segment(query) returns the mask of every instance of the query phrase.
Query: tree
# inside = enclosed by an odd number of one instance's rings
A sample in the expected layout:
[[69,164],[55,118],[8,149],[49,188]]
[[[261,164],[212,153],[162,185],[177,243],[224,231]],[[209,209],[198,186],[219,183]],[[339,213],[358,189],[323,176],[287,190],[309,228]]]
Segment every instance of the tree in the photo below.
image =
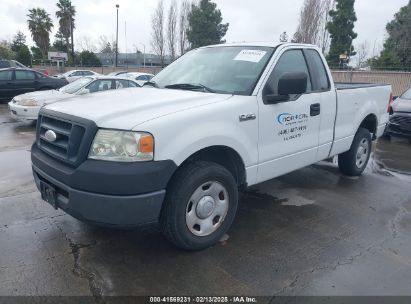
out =
[[365,66],[367,63],[370,50],[370,46],[368,42],[369,41],[363,41],[357,48],[357,57],[358,61],[357,64],[357,68],[361,68]]
[[50,42],[50,34],[52,30],[53,26],[52,20],[49,15],[44,9],[38,8],[34,8],[29,10],[29,14],[26,16],[30,19],[27,20],[29,29],[31,32],[32,37],[37,46],[39,47],[42,53],[42,57],[45,57],[49,48]]
[[88,51],[82,51],[79,56],[82,64],[84,66],[95,67],[99,67],[101,66],[101,62],[97,56],[96,57],[95,53]]
[[43,55],[41,50],[40,49],[40,48],[33,46],[29,49],[31,50],[33,60],[39,60],[43,59]]
[[225,40],[222,40],[228,29],[229,23],[222,24],[223,20],[219,9],[217,9],[217,5],[209,0],[201,0],[198,5],[193,4],[189,16],[189,27],[187,31],[187,36],[192,48],[196,48],[208,45],[215,44],[225,43]]
[[187,37],[187,32],[189,27],[189,23],[188,19],[191,11],[191,5],[189,1],[187,0],[183,0],[181,3],[180,9],[178,26],[179,34],[179,47],[180,55],[183,55],[189,47],[189,43]]
[[59,30],[65,38],[66,42],[67,49],[67,53],[69,53],[69,48],[71,45],[71,54],[74,58],[74,50],[73,31],[75,27],[75,18],[76,10],[74,6],[72,5],[71,0],[58,0],[60,1],[56,4],[59,10],[56,12],[56,16],[59,20]]
[[18,52],[23,46],[26,46],[26,36],[20,31],[18,31],[14,37],[11,47],[11,48],[14,52]]
[[94,41],[92,37],[85,35],[83,36],[81,36],[77,41],[77,45],[78,45],[80,50],[82,51],[86,51],[95,52],[97,49],[94,43]]
[[321,33],[322,39],[320,45],[321,48],[323,53],[325,54],[329,48],[330,44],[330,34],[327,27],[329,20],[330,22],[330,17],[329,13],[330,11],[335,9],[335,1],[337,0],[323,0],[324,15],[323,17]]
[[55,35],[55,39],[53,43],[52,49],[59,52],[66,52],[68,47],[66,43],[66,41],[64,36],[59,30]]
[[328,34],[327,25],[329,12],[333,6],[334,0],[305,0],[301,9],[299,23],[297,30],[293,37],[292,41],[296,43],[303,43],[314,44],[320,47],[324,53],[328,46],[329,32]]
[[357,36],[357,35],[354,31],[354,24],[357,20],[356,14],[354,8],[354,4],[355,0],[336,0],[336,9],[329,12],[331,20],[327,23],[327,28],[330,34],[331,40],[330,50],[327,59],[330,66],[335,67],[339,66],[341,54],[347,54],[347,63],[351,56],[355,55],[352,43]]
[[176,57],[176,45],[177,23],[177,5],[175,1],[176,0],[173,0],[170,5],[168,13],[167,26],[167,44],[169,52],[171,56],[171,60],[174,61]]
[[7,59],[9,60],[14,58],[14,54],[11,48],[11,47],[10,43],[5,40],[1,41],[0,42],[0,59]]
[[379,57],[374,59],[372,63],[372,67],[385,68],[393,68],[411,70],[411,0],[407,5],[401,8],[392,21],[387,24],[386,29],[388,33],[388,37],[385,42],[383,49]]
[[18,50],[16,54],[16,60],[24,65],[29,66],[31,65],[31,54],[29,49],[27,45],[22,45]]
[[294,33],[293,41],[298,43],[319,44],[321,37],[321,24],[324,13],[323,4],[323,0],[305,0],[303,6],[301,10],[300,15],[299,25],[295,34]]
[[160,58],[161,66],[164,66],[165,44],[164,23],[165,23],[164,19],[164,7],[163,0],[160,0],[155,11],[152,16],[152,37],[151,44],[154,51]]

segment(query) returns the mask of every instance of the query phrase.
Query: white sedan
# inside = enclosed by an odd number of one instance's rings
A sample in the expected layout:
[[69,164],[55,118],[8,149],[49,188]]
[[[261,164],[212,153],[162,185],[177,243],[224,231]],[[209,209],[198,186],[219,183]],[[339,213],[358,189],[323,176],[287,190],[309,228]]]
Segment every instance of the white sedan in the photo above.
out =
[[67,80],[70,83],[83,77],[90,76],[96,76],[101,75],[93,71],[89,70],[72,70],[65,73],[56,75],[52,77],[61,78],[63,78]]
[[24,94],[14,97],[8,105],[13,118],[20,121],[33,121],[37,119],[40,108],[45,105],[65,100],[76,95],[81,95],[115,89],[118,89],[134,87],[135,88],[140,86],[137,82],[131,79],[123,77],[95,76],[81,78],[57,90],[38,91]]
[[130,73],[123,74],[121,75],[130,78],[136,81],[142,86],[147,82],[151,80],[154,76],[153,74],[144,73],[134,72],[128,72]]

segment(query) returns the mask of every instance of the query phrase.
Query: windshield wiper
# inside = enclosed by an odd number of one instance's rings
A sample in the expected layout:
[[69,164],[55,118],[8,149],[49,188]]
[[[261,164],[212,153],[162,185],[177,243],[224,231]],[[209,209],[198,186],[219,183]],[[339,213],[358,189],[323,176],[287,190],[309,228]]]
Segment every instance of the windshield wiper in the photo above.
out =
[[148,81],[144,83],[143,86],[148,85],[153,87],[158,88],[158,86],[156,82],[154,81]]
[[174,84],[165,86],[165,88],[170,89],[175,89],[190,90],[197,91],[195,90],[200,90],[204,92],[215,93],[215,91],[201,84],[182,83],[180,84]]

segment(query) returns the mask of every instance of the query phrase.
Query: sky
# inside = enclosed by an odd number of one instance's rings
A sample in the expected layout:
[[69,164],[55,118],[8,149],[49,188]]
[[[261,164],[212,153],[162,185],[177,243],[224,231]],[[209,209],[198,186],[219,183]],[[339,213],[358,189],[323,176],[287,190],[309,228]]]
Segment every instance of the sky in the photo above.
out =
[[[119,13],[119,47],[121,52],[135,52],[137,48],[142,51],[150,52],[151,24],[151,16],[159,0],[71,0],[77,11],[74,38],[76,49],[86,45],[85,41],[90,41],[97,46],[99,38],[103,34],[114,41],[116,26],[116,4],[120,4]],[[286,31],[291,38],[297,27],[300,9],[304,0],[253,0],[214,0],[222,14],[224,21],[230,23],[229,29],[225,38],[228,42],[278,41],[281,33]],[[354,46],[367,41],[370,49],[370,56],[377,55],[381,48],[386,35],[385,26],[393,18],[395,13],[403,6],[407,4],[409,0],[356,0],[355,8],[358,20],[355,25],[355,30],[358,34],[358,38],[354,42]],[[1,0],[2,6],[0,13],[0,40],[6,39],[10,41],[18,30],[26,34],[28,44],[33,45],[27,25],[27,14],[29,9],[35,7],[44,8],[50,15],[55,25],[52,37],[58,29],[58,22],[55,16],[56,8],[56,0]],[[172,0],[164,0],[166,8]]]

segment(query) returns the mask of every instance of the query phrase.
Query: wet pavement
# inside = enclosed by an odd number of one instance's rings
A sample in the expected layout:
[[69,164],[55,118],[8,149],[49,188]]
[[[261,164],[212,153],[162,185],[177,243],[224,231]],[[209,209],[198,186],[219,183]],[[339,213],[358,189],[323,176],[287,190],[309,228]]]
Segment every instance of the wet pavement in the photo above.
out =
[[0,295],[92,295],[97,303],[111,302],[110,295],[262,295],[266,296],[287,295],[411,295],[411,183],[410,144],[403,140],[380,140],[376,145],[374,157],[363,176],[355,179],[342,176],[334,163],[322,162],[255,187],[243,194],[237,218],[228,235],[229,239],[205,251],[190,253],[179,251],[168,243],[154,226],[134,231],[121,231],[92,227],[78,221],[60,211],[56,211],[40,199],[32,178],[30,164],[30,146],[34,138],[34,125],[11,121],[4,105],[0,106]]

